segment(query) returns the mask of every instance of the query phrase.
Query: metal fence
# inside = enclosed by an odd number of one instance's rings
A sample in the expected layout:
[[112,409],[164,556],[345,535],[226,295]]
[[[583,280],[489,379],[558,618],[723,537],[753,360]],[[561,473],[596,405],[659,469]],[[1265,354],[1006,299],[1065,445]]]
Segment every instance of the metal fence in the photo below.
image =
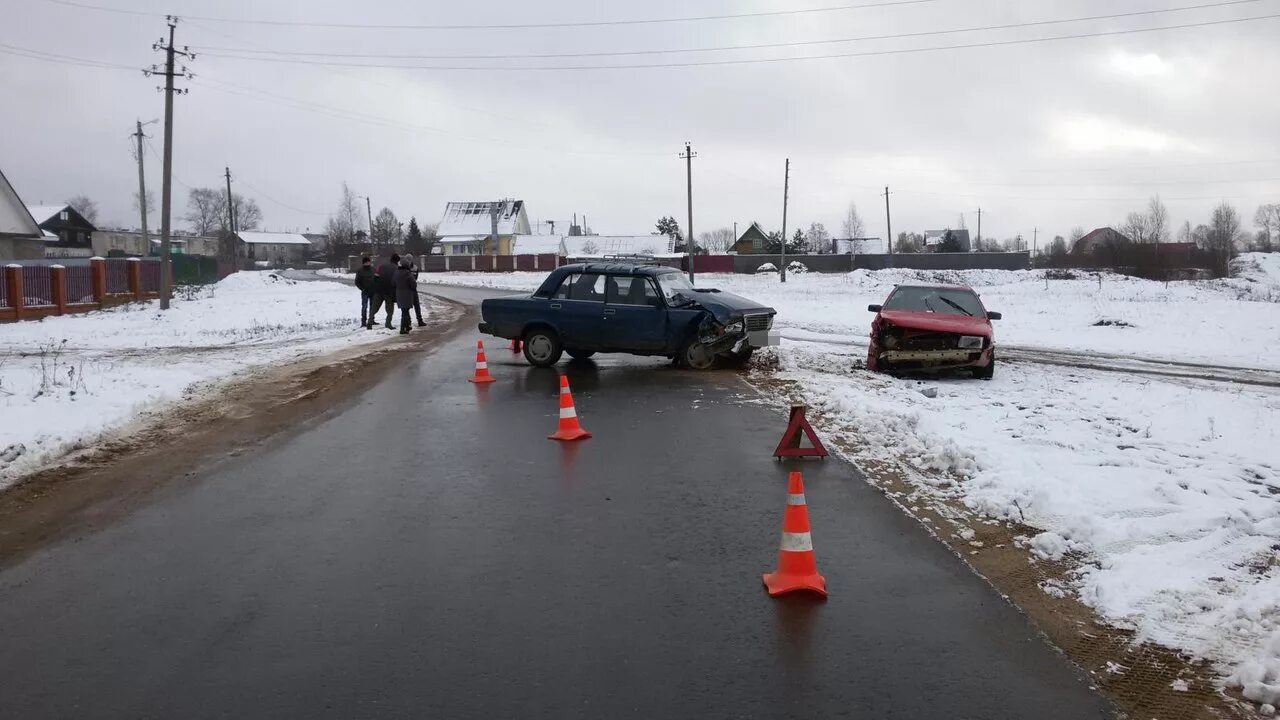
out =
[[142,292],[147,293],[159,293],[161,282],[160,264],[158,261],[140,261],[140,284]]
[[88,266],[70,266],[65,269],[66,301],[71,304],[90,303],[96,302],[93,293],[92,268]]
[[23,303],[28,306],[41,306],[54,304],[51,279],[51,271],[46,267],[24,266],[22,270],[22,279]]
[[8,292],[6,273],[0,271],[0,307],[9,307]]
[[106,276],[106,292],[109,294],[124,294],[129,292],[128,275],[128,261],[122,260],[108,260],[105,262]]

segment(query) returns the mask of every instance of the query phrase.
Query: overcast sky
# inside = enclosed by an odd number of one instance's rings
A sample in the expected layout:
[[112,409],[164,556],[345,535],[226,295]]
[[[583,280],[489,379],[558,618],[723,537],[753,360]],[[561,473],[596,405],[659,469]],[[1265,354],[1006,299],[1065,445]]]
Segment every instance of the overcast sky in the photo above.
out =
[[[434,224],[448,200],[524,199],[532,221],[555,220],[561,230],[576,211],[601,234],[644,234],[662,214],[686,220],[683,142],[694,142],[694,231],[759,222],[768,230],[781,226],[784,158],[792,158],[788,228],[822,222],[836,235],[847,204],[855,200],[871,236],[885,234],[883,186],[891,186],[893,232],[976,225],[976,208],[983,208],[983,236],[1005,238],[1039,229],[1041,241],[1071,229],[1115,224],[1158,192],[1175,222],[1205,222],[1211,206],[1227,198],[1249,222],[1258,203],[1280,201],[1280,18],[1038,43],[777,62],[681,67],[536,71],[528,67],[681,63],[878,52],[1114,31],[1280,14],[1280,0],[1260,0],[1204,9],[998,30],[785,47],[678,53],[510,59],[398,59],[331,55],[426,56],[614,53],[835,40],[1075,18],[1199,5],[1215,0],[944,0],[836,11],[682,22],[504,29],[380,29],[221,22],[225,19],[368,25],[533,24],[673,18],[865,4],[876,0],[563,2],[366,0],[358,4],[308,0],[84,0],[135,14],[71,7],[58,0],[4,0],[0,41],[0,87],[4,96],[0,165],[27,204],[58,202],[81,192],[99,201],[103,226],[137,226],[131,195],[138,181],[129,146],[134,121],[163,117],[158,80],[124,68],[89,67],[18,56],[13,47],[137,68],[162,60],[150,45],[165,32],[164,13],[189,14],[178,26],[178,43],[197,51],[189,94],[175,99],[174,202],[180,216],[189,186],[219,187],[229,165],[239,191],[259,201],[267,230],[322,228],[344,181],[379,208]],[[156,153],[147,158],[148,185],[159,191],[162,128],[148,126]],[[431,66],[413,69],[330,67],[331,62]],[[497,70],[443,70],[449,65],[504,67]],[[332,56],[271,55],[260,50]]]

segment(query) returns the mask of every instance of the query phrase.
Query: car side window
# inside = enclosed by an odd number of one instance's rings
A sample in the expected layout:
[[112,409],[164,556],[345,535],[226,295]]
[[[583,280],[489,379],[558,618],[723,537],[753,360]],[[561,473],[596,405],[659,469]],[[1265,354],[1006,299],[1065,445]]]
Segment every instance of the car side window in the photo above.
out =
[[556,291],[552,296],[553,299],[568,299],[572,287],[580,275],[576,273],[572,273],[565,276]]
[[568,299],[581,301],[604,302],[605,298],[605,276],[593,273],[585,273],[576,277],[570,290]]
[[646,278],[637,276],[609,276],[607,284],[607,296],[606,301],[611,304],[645,306],[658,307],[658,296],[653,286]]

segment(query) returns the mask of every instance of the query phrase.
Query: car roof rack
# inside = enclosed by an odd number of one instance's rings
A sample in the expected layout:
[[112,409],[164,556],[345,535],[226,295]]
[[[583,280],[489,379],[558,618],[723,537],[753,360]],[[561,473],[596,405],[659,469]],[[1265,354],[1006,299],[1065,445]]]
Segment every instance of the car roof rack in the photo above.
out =
[[610,254],[601,256],[601,259],[609,261],[623,261],[631,264],[644,265],[652,265],[656,266],[661,264],[661,261],[651,255],[629,254]]

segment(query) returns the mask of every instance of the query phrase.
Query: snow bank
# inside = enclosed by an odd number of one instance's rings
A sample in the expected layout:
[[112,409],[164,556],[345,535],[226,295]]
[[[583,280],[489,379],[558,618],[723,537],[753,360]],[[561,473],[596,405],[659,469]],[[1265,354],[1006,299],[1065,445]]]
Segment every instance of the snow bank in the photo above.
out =
[[192,397],[194,384],[226,377],[251,366],[284,361],[386,337],[385,330],[364,331],[358,327],[359,299],[353,288],[329,282],[298,282],[267,272],[239,272],[214,285],[192,290],[180,289],[169,310],[161,313],[156,302],[131,304],[98,312],[0,325],[0,433],[0,488],[71,445],[128,422],[146,406],[180,397]]
[[[1072,561],[1076,570],[1062,585],[1111,623],[1135,630],[1139,639],[1158,643],[1218,662],[1224,673],[1265,701],[1280,690],[1280,496],[1280,391],[1033,365],[1003,365],[989,383],[963,379],[927,381],[900,380],[852,369],[861,349],[786,342],[777,352],[781,376],[799,382],[812,406],[835,417],[844,434],[858,444],[853,459],[886,461],[905,467],[924,492],[960,502],[983,516],[1026,524],[1041,530],[1027,542],[1035,558]],[[917,391],[926,385],[939,391],[932,399]]]

